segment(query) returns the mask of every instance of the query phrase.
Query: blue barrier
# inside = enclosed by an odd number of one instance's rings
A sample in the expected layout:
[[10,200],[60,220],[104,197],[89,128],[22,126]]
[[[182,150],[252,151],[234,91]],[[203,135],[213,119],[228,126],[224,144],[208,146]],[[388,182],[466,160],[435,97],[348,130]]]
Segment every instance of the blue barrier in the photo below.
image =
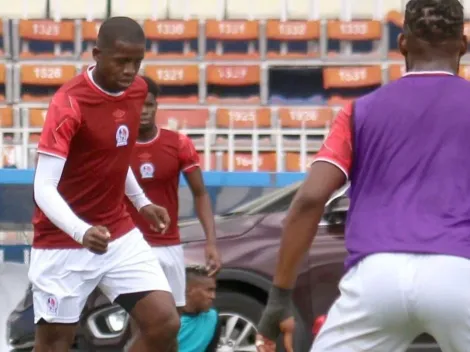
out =
[[[305,177],[304,173],[285,172],[281,173],[253,172],[205,172],[203,173],[206,186],[211,187],[283,187],[301,180]],[[28,185],[32,184],[34,175],[34,170],[30,169],[21,170],[17,169],[0,169],[0,184],[17,185]],[[183,176],[181,179],[181,186],[187,186]]]

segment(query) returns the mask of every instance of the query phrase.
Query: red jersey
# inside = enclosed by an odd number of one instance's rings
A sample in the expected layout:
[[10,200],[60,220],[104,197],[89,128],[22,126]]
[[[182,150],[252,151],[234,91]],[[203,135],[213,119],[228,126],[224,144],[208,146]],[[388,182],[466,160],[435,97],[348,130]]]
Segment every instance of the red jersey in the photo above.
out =
[[186,136],[177,132],[160,128],[156,137],[151,141],[143,143],[137,142],[133,152],[131,164],[134,174],[149,200],[158,205],[167,208],[171,221],[170,227],[165,234],[153,231],[147,221],[143,219],[129,200],[127,200],[129,211],[135,223],[151,246],[175,245],[180,243],[178,224],[178,194],[180,172],[190,173],[199,167],[199,157],[191,140]]
[[334,120],[330,129],[330,132],[320,150],[315,156],[314,161],[326,161],[336,166],[345,173],[345,174],[348,179],[352,163],[352,139],[351,126],[352,104],[349,104],[342,108]]
[[[50,103],[38,147],[38,152],[57,156],[66,160],[58,188],[59,193],[78,217],[94,226],[101,225],[107,227],[113,240],[129,232],[135,227],[123,200],[125,196],[125,184],[133,148],[137,139],[140,117],[147,91],[147,84],[138,76],[132,85],[120,95],[110,95],[99,89],[91,80],[86,71],[62,86],[53,97]],[[33,248],[82,248],[73,238],[56,227],[36,204],[33,219],[34,233]]]

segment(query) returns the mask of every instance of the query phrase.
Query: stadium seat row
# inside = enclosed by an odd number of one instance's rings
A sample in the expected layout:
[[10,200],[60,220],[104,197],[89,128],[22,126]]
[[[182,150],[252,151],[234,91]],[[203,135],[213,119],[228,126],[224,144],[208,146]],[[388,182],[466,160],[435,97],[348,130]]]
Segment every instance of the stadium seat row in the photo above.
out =
[[[391,10],[402,10],[404,0],[327,0],[220,0],[23,0],[10,3],[2,9],[2,16],[10,18],[75,18],[98,19],[106,18],[110,16],[127,16],[138,19],[166,19],[215,18],[238,19],[244,18],[253,19],[270,19],[274,18],[291,19],[326,18],[337,18],[339,14],[350,15],[354,18],[370,18],[379,16],[381,12],[387,12]],[[345,3],[351,4],[350,14],[345,13]]]
[[[252,60],[265,59],[274,60],[309,59],[336,60],[342,56],[349,57],[353,54],[369,55],[367,59],[362,56],[361,60],[391,57],[397,58],[396,36],[401,30],[402,16],[399,12],[391,11],[384,20],[301,20],[289,21],[273,20],[262,21],[254,20],[155,20],[149,19],[141,21],[147,37],[147,60],[196,60],[200,59],[213,60]],[[91,52],[101,21],[34,19],[20,19],[18,20],[4,20],[1,26],[4,57],[16,60],[39,59],[76,59],[91,60]]]
[[[161,64],[144,64],[141,73],[154,79],[160,85],[162,94],[158,103],[165,105],[177,105],[194,106],[200,104],[233,104],[266,105],[299,104],[339,106],[352,99],[374,89],[384,83],[400,78],[404,71],[404,64],[379,64],[356,66],[335,66],[292,68],[266,64],[231,64],[200,64],[165,65]],[[0,64],[0,102],[31,105],[46,104],[57,88],[87,67],[83,64],[39,62],[12,64]],[[461,65],[461,75],[466,79],[470,78],[470,65]]]
[[[283,87],[286,94],[296,92],[292,87],[292,82],[276,83],[276,75],[280,71],[278,67],[265,64],[234,64],[230,65],[220,64],[185,64],[177,65],[145,64],[141,73],[150,77],[160,84],[162,91],[160,104],[268,104],[297,103],[283,97]],[[313,105],[340,105],[346,101],[386,82],[401,77],[404,68],[402,64],[378,65],[314,67],[304,69],[312,73],[310,77],[305,77],[305,73],[296,69],[283,68],[288,76],[300,74],[307,87],[302,88],[305,99],[297,102],[301,104],[309,103]],[[17,104],[46,103],[58,87],[85,69],[88,65],[66,63],[30,62],[14,64],[0,64],[0,101]],[[270,87],[271,80],[276,87]]]

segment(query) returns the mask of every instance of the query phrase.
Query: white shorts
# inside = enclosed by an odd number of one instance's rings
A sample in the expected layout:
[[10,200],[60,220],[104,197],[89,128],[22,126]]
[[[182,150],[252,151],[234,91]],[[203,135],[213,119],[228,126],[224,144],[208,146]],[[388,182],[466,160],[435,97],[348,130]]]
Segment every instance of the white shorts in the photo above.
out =
[[339,284],[341,295],[331,308],[325,322],[311,348],[311,352],[351,352],[362,351],[385,352],[399,352],[406,351],[411,342],[419,335],[426,332],[435,338],[443,351],[468,352],[470,344],[470,261],[463,258],[439,255],[389,254],[376,254],[366,258],[348,272]]
[[153,252],[158,259],[168,281],[175,300],[176,307],[184,307],[186,303],[186,283],[185,266],[183,249],[182,245],[174,245],[170,246],[158,246],[152,247]]
[[41,318],[50,323],[75,323],[79,321],[80,315],[88,297],[98,286],[112,303],[121,294],[136,292],[160,290],[170,292],[170,287],[162,269],[140,231],[134,229],[127,234],[109,244],[107,253],[100,255],[95,254],[86,249],[32,249],[31,256],[29,278],[33,286],[33,294],[35,321],[36,324]]

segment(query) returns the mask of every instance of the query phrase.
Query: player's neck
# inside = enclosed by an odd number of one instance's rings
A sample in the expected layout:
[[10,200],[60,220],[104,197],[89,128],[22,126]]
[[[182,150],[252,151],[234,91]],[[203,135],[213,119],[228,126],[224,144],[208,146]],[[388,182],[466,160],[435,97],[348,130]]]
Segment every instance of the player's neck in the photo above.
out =
[[93,82],[102,90],[106,92],[113,93],[120,93],[120,91],[113,90],[106,87],[105,79],[97,72],[96,68],[94,69],[93,69],[91,73],[93,78]]
[[144,130],[140,130],[138,136],[138,141],[141,142],[148,142],[152,140],[157,136],[158,132],[158,128],[155,124],[154,127],[150,129]]
[[426,61],[415,61],[411,64],[409,64],[407,68],[407,72],[447,72],[457,74],[458,69],[457,66],[452,64],[447,61],[435,60],[437,61]]

